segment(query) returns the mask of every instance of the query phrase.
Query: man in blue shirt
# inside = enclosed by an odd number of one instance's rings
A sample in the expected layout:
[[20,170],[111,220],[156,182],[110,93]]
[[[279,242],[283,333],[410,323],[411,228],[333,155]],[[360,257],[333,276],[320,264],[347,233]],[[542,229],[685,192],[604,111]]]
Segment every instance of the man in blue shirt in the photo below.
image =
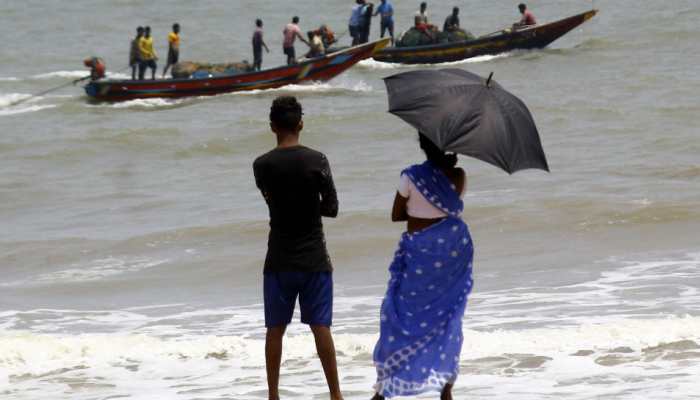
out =
[[393,14],[394,12],[392,4],[387,0],[381,0],[380,4],[377,8],[373,16],[380,15],[381,17],[381,38],[384,38],[385,33],[388,29],[391,40],[392,46],[394,43],[394,25]]
[[360,44],[361,34],[361,28],[363,20],[362,15],[365,5],[365,0],[356,0],[356,5],[352,9],[351,16],[349,22],[349,35],[353,38],[352,43],[353,46]]

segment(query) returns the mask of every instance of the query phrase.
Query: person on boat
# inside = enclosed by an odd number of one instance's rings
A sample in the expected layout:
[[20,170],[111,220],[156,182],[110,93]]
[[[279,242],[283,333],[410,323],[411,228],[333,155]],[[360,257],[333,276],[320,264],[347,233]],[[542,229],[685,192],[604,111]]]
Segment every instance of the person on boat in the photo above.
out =
[[179,58],[180,46],[180,25],[176,22],[172,27],[172,32],[168,34],[168,39],[169,47],[166,66],[163,71],[162,77],[165,78],[167,72],[170,67],[178,63]]
[[420,9],[416,12],[414,20],[415,20],[416,24],[420,23],[428,25],[428,18],[429,16],[427,10],[427,2],[422,2],[420,5]]
[[352,9],[351,16],[349,22],[349,28],[348,26],[349,33],[352,38],[352,47],[360,43],[361,36],[362,14],[365,4],[365,0],[356,0],[356,5]]
[[323,43],[324,48],[328,51],[331,46],[337,42],[334,32],[325,24],[324,24],[319,27],[319,29],[313,32],[320,37]]
[[137,76],[137,72],[141,61],[140,57],[139,42],[144,32],[144,28],[140,26],[137,29],[137,33],[135,38],[131,42],[130,50],[129,65],[132,70],[132,80],[135,80]]
[[308,31],[307,34],[310,49],[305,56],[307,58],[314,58],[322,56],[325,54],[325,48],[322,40],[320,35],[313,31]]
[[83,61],[85,66],[90,68],[90,81],[96,81],[105,77],[106,71],[106,66],[104,62],[101,58],[97,57],[89,57]]
[[256,19],[255,24],[257,24],[252,37],[253,57],[253,70],[257,71],[261,71],[262,61],[262,53],[263,47],[268,54],[270,50],[264,41],[263,36],[263,21],[260,19]]
[[456,31],[460,29],[459,12],[459,7],[454,7],[451,15],[447,17],[444,23],[443,30],[445,32],[452,32]]
[[452,400],[451,392],[458,375],[459,361],[463,341],[462,319],[473,284],[472,275],[473,246],[468,228],[461,218],[467,179],[464,171],[456,166],[457,155],[444,153],[424,135],[419,134],[419,141],[428,161],[411,166],[402,172],[391,215],[393,222],[406,221],[406,231],[402,235],[389,270],[390,278],[380,312],[380,336],[374,350],[373,358],[377,373],[374,400],[380,400],[397,396],[414,396],[430,391],[441,392],[440,400]]
[[310,46],[309,42],[301,36],[301,31],[298,25],[299,21],[299,16],[294,16],[291,23],[287,24],[283,32],[284,38],[283,45],[283,49],[284,53],[287,57],[287,64],[292,65],[296,64],[296,55],[295,50],[294,43],[297,38],[304,43]]
[[371,24],[374,7],[374,4],[370,2],[365,4],[362,10],[361,26],[360,31],[360,44],[368,43],[371,29]]
[[329,389],[331,400],[342,400],[337,370],[336,353],[330,328],[332,324],[333,290],[332,264],[326,246],[322,222],[322,217],[336,218],[338,214],[338,200],[328,160],[324,154],[300,144],[300,133],[304,126],[302,118],[302,107],[294,96],[283,96],[274,100],[270,112],[270,127],[276,136],[277,147],[256,159],[253,164],[255,182],[269,208],[270,224],[267,255],[265,259],[263,275],[263,292],[266,333],[265,354],[269,399],[279,399],[279,377],[284,333],[293,316],[297,297],[301,311],[301,322],[310,326]]
[[158,58],[153,47],[153,40],[151,36],[151,29],[149,25],[144,28],[144,34],[139,41],[140,64],[139,67],[139,79],[141,80],[145,79],[145,73],[147,68],[152,70],[152,79],[155,79],[157,66],[156,62]]
[[528,9],[526,4],[520,3],[518,6],[520,12],[522,16],[521,20],[513,25],[513,29],[521,29],[530,26],[536,25],[537,23],[533,13]]
[[414,29],[427,37],[427,40],[432,43],[436,42],[438,32],[436,27],[432,24],[426,23],[424,18],[418,15],[414,16]]
[[380,15],[380,38],[384,38],[386,32],[388,31],[389,35],[391,39],[391,44],[394,45],[394,18],[393,20],[394,11],[393,6],[389,0],[381,0],[379,5],[373,15],[375,16]]

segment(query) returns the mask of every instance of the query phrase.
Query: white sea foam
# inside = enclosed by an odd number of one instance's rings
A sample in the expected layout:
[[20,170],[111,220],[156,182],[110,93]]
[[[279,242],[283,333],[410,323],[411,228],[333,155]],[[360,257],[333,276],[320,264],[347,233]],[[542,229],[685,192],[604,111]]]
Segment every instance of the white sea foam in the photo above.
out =
[[433,66],[439,67],[456,66],[468,64],[486,62],[511,56],[511,53],[504,53],[497,55],[488,55],[480,56],[458,61],[433,64],[405,64],[381,62],[373,59],[368,59],[360,61],[358,65],[364,68],[376,70],[388,69],[411,68],[423,68]]
[[[13,77],[0,77],[0,82],[15,82],[27,80],[39,80],[62,79],[73,79],[84,78],[90,74],[89,69],[84,70],[62,71],[56,71],[33,75],[25,78]],[[106,78],[111,79],[130,79],[132,75],[119,72],[106,71]]]
[[[6,332],[0,335],[0,379],[6,381],[7,388],[22,393],[42,385],[42,390],[32,394],[44,398],[70,398],[71,392],[85,385],[101,395],[128,394],[135,398],[145,398],[143,388],[151,388],[162,397],[188,389],[204,397],[260,398],[264,393],[264,339],[243,329],[237,335],[190,334],[179,336],[144,334],[137,330],[131,334],[40,335],[25,332]],[[567,393],[569,398],[591,398],[576,391],[582,386],[605,375],[608,381],[592,389],[603,393],[620,389],[620,384],[654,379],[659,374],[655,369],[663,366],[665,384],[662,388],[685,389],[688,378],[682,373],[698,372],[700,355],[689,351],[700,338],[700,317],[683,317],[646,320],[618,320],[610,323],[560,328],[484,331],[465,330],[465,343],[462,355],[462,374],[457,386],[478,388],[493,395],[527,391],[535,397],[506,396],[510,398],[534,398],[561,390]],[[312,336],[307,332],[303,334],[293,333],[285,339],[282,385],[292,398],[308,398],[310,394],[323,394],[323,380]],[[365,398],[375,378],[370,358],[377,338],[376,333],[334,335],[344,389],[354,392],[348,398],[356,399]],[[70,381],[72,390],[55,392]],[[574,354],[583,350],[591,352]]]
[[28,94],[16,93],[10,93],[8,94],[0,94],[0,108],[10,106],[14,104],[19,101],[22,101],[31,97],[32,96]]
[[[363,81],[356,82],[344,81],[337,82],[326,82],[322,83],[314,82],[306,84],[290,85],[274,89],[244,91],[222,94],[228,96],[255,96],[263,94],[278,93],[318,93],[322,94],[327,93],[352,92],[370,92],[373,90],[372,86]],[[90,104],[85,105],[89,107],[124,109],[148,109],[169,108],[181,105],[194,99],[199,100],[204,100],[211,99],[211,96],[198,96],[198,97],[187,99],[182,98],[178,99],[156,98],[130,100],[116,103]]]
[[326,93],[349,92],[356,92],[361,93],[366,92],[370,92],[374,90],[372,86],[363,81],[351,81],[342,79],[328,82],[313,82],[301,84],[293,84],[273,89],[259,90],[243,91],[231,93],[233,95],[237,95],[242,96],[275,93]]
[[14,108],[4,109],[0,109],[0,116],[9,116],[19,114],[34,112],[54,108],[57,106],[55,105],[35,105],[31,106],[23,106]]
[[146,99],[137,99],[113,103],[106,103],[94,105],[92,104],[85,104],[89,107],[123,109],[146,109],[169,108],[180,105],[187,100],[181,99],[153,98]]
[[56,107],[56,104],[35,104],[45,97],[31,97],[33,95],[17,93],[11,93],[9,94],[0,94],[0,116],[8,116],[38,111]]

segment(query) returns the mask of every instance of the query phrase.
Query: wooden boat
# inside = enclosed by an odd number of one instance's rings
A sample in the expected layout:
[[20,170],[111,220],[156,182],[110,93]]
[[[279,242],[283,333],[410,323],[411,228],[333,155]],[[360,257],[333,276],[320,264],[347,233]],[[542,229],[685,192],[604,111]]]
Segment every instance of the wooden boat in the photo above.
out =
[[389,43],[389,39],[381,40],[349,48],[317,58],[307,60],[295,65],[247,73],[192,79],[132,80],[101,80],[93,81],[85,86],[85,91],[90,98],[99,101],[121,101],[144,98],[164,97],[169,98],[193,96],[203,96],[240,91],[270,89],[310,81],[327,81],[340,74],[362,60],[370,57],[377,51],[382,49]]
[[543,48],[593,17],[597,14],[598,10],[591,10],[586,12],[547,24],[533,26],[525,29],[499,32],[469,41],[410,47],[396,47],[386,48],[376,53],[373,58],[378,61],[392,63],[415,64],[428,64],[458,61],[474,57],[486,55],[493,55],[517,49],[528,49]]

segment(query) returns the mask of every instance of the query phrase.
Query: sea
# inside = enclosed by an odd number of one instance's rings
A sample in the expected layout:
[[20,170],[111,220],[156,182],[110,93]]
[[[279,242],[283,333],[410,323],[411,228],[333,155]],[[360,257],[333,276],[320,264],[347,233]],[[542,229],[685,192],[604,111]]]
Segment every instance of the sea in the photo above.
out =
[[[182,26],[181,59],[212,62],[252,59],[250,40],[256,18],[262,18],[270,54],[264,54],[264,68],[284,64],[281,30],[297,14],[304,32],[326,22],[347,43],[346,27],[352,0],[270,0],[3,0],[0,4],[0,302],[0,398],[15,400],[167,400],[266,399],[262,270],[268,230],[268,210],[252,179],[252,161],[276,145],[268,123],[269,104],[279,95],[296,95],[304,106],[303,144],[327,153],[338,189],[341,215],[324,223],[335,272],[334,334],[342,388],[346,399],[370,399],[375,378],[371,352],[378,337],[379,308],[388,277],[388,266],[404,226],[390,222],[390,209],[401,169],[423,160],[414,130],[388,112],[384,76],[419,69],[458,68],[493,78],[528,105],[538,126],[552,172],[528,170],[511,175],[480,161],[461,156],[460,164],[469,174],[464,217],[475,240],[474,287],[463,323],[465,340],[454,395],[455,399],[700,399],[700,43],[700,3],[696,0],[639,1],[625,0],[531,0],[527,4],[541,23],[556,20],[596,7],[600,14],[543,50],[518,51],[441,65],[401,66],[366,60],[330,82],[291,86],[281,89],[175,100],[155,99],[96,104],[88,101],[80,85],[29,97],[86,75],[82,60],[90,55],[104,57],[110,78],[126,78],[129,46],[137,25],[151,25],[162,70],[169,28],[176,21]],[[329,397],[313,339],[297,313],[285,339],[281,384],[283,399],[324,399]],[[519,18],[516,1],[429,1],[431,20],[441,25],[453,6],[460,6],[462,26],[479,36],[504,28]],[[419,1],[394,0],[397,32],[410,26]],[[371,38],[379,36],[375,19]]]

